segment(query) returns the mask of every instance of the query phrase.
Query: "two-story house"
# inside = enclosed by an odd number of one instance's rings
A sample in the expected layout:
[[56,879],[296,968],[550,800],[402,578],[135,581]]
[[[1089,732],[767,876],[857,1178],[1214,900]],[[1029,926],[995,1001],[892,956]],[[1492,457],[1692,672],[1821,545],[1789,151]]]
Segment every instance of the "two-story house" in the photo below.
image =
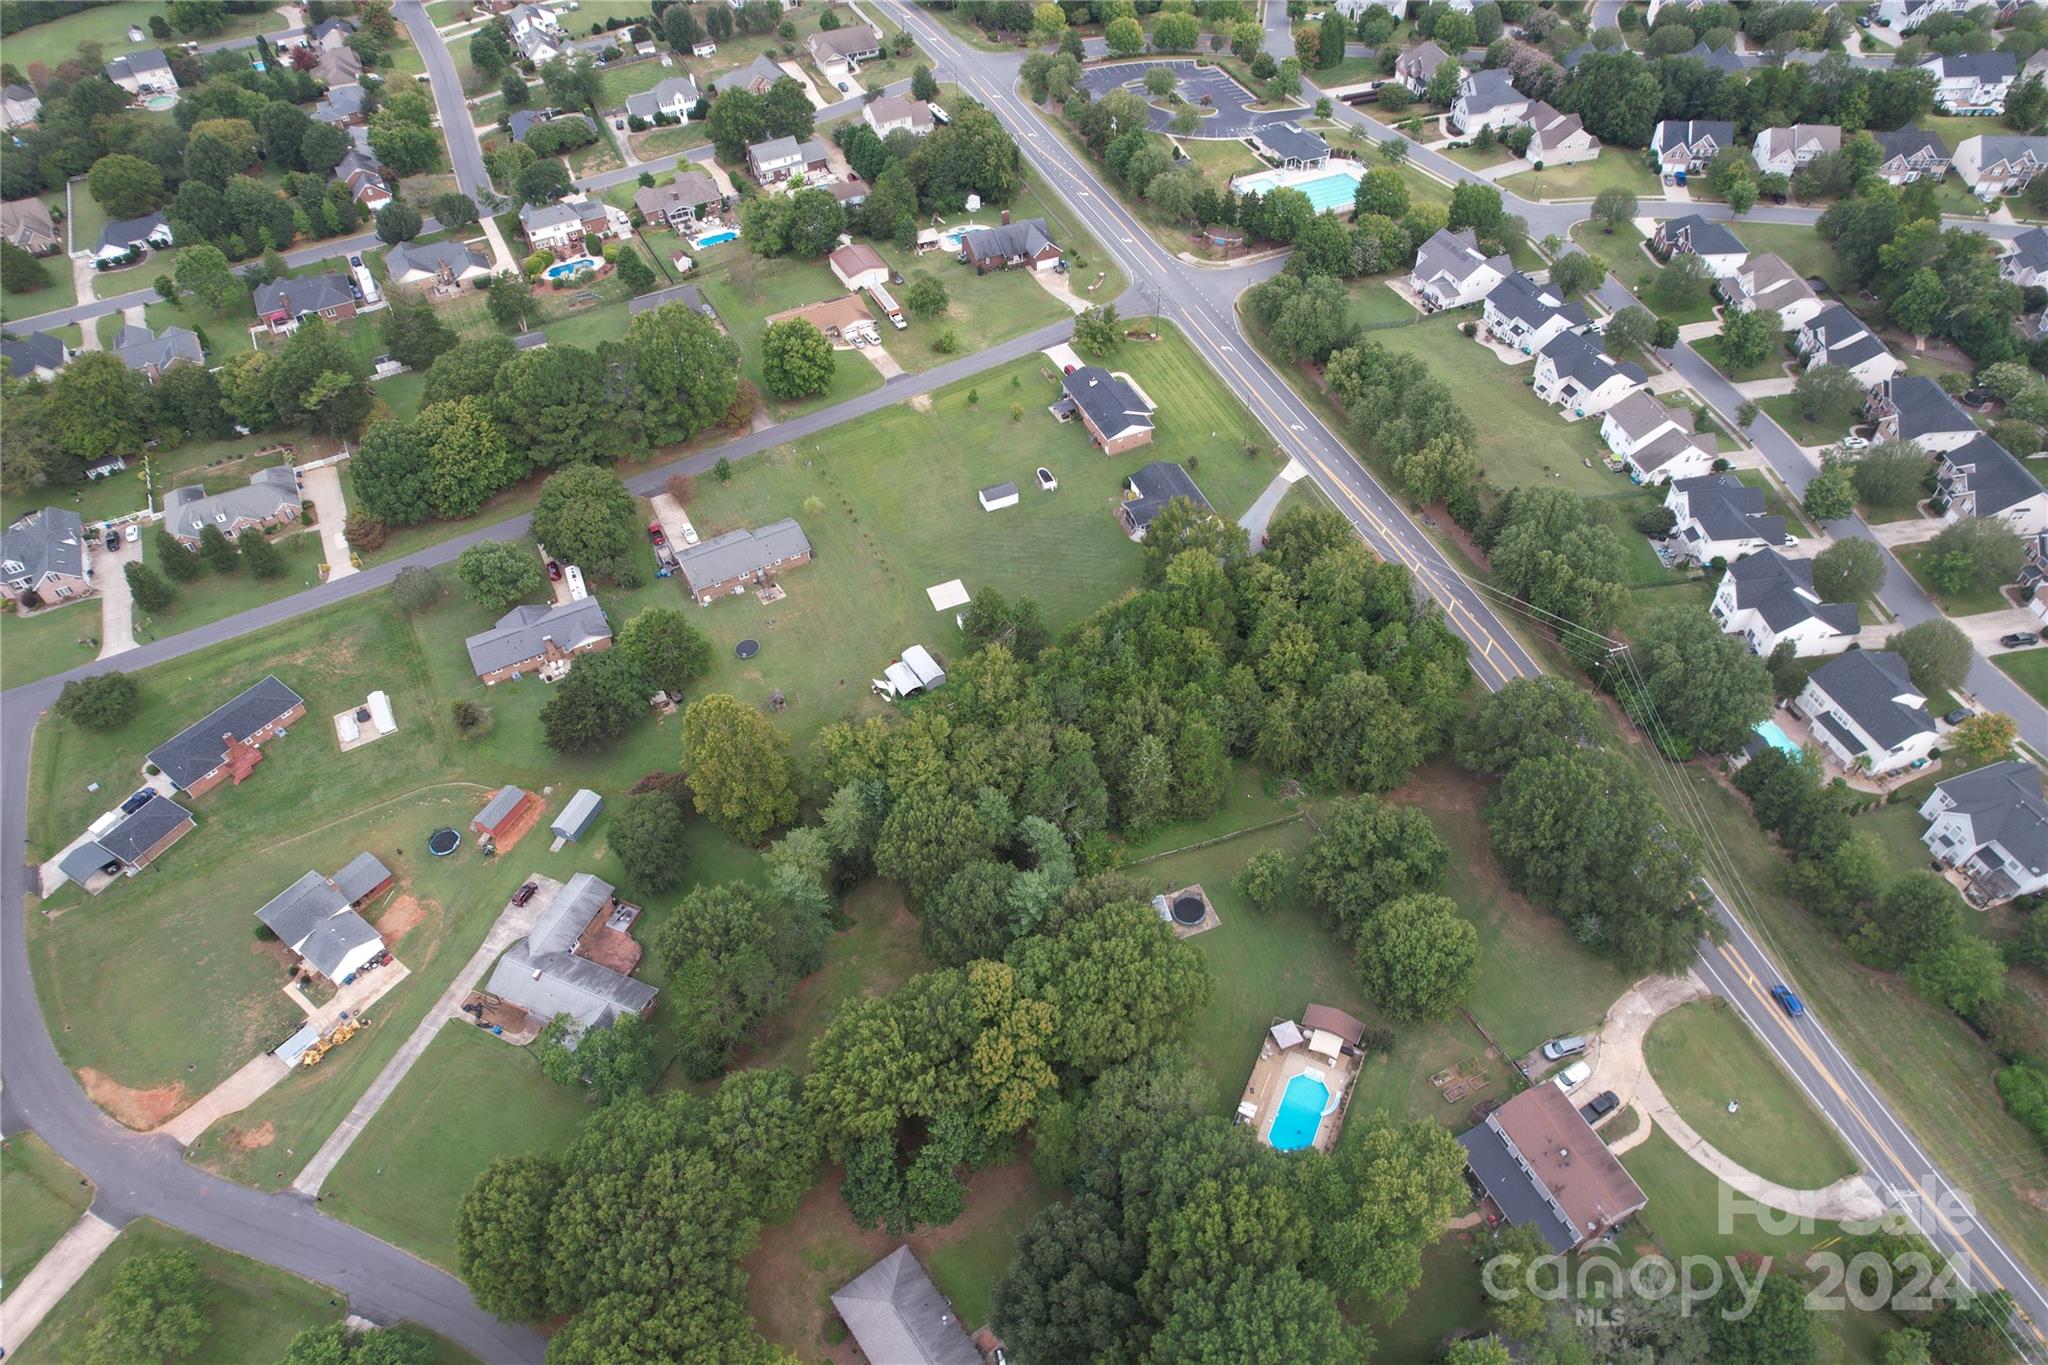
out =
[[2013,53],[2002,51],[1984,51],[1932,56],[1918,63],[1916,69],[1930,73],[1935,79],[1934,103],[1939,112],[1956,115],[1995,115],[2003,112],[2005,101],[2018,71],[2018,59]]
[[659,117],[679,121],[686,120],[699,101],[700,93],[694,80],[687,73],[663,80],[645,92],[629,96],[626,103],[627,114],[653,124]]
[[533,249],[550,251],[559,259],[595,253],[595,244],[607,237],[624,237],[628,226],[621,211],[615,220],[608,206],[601,201],[578,196],[551,204],[522,206],[518,214],[522,234]]
[[859,69],[859,63],[877,59],[881,56],[883,46],[881,34],[873,27],[865,24],[854,24],[831,30],[820,30],[809,37],[806,44],[814,63],[829,80],[836,80]]
[[810,178],[826,174],[830,168],[824,144],[815,139],[798,140],[793,137],[781,137],[750,145],[746,150],[747,167],[757,182],[764,186],[780,185],[799,175]]
[[1567,421],[1601,414],[1623,398],[1646,387],[1648,377],[1641,368],[1629,362],[1619,362],[1605,353],[1597,339],[1587,333],[1564,331],[1550,339],[1539,351],[1534,372],[1534,389],[1538,397],[1560,408]]
[[1752,160],[1760,172],[1790,175],[1819,155],[1840,151],[1842,132],[1838,126],[1815,124],[1796,124],[1763,129],[1757,133],[1752,152]]
[[1937,726],[1901,655],[1884,651],[1852,650],[1836,657],[1814,670],[1800,694],[1792,702],[1792,710],[1810,721],[1813,737],[1838,764],[1882,777],[1928,758],[1938,739]]
[[1788,558],[1772,548],[1731,562],[1712,600],[1711,613],[1724,633],[1743,637],[1753,654],[1766,658],[1783,643],[1789,642],[1798,658],[1840,653],[1855,642],[1862,626],[1856,604],[1824,602],[1814,588],[1812,564],[1809,560]]
[[1735,145],[1734,122],[1722,120],[1666,120],[1655,124],[1651,145],[1653,162],[1660,172],[1668,176],[1681,172],[1701,172],[1723,150]]
[[1447,62],[1458,65],[1445,51],[1432,41],[1426,41],[1400,54],[1396,62],[1394,75],[1413,95],[1420,96],[1427,88],[1439,68]]
[[667,185],[639,188],[634,195],[635,206],[649,223],[665,223],[679,234],[689,232],[697,222],[719,220],[725,211],[725,200],[716,182],[707,173],[686,169]]
[[1806,368],[1811,369],[1823,364],[1835,365],[1848,370],[1867,387],[1897,375],[1904,367],[1852,312],[1840,303],[1826,305],[1800,328],[1796,347],[1806,359]]
[[1514,88],[1509,72],[1498,67],[1474,72],[1464,77],[1451,110],[1451,124],[1456,131],[1467,136],[1489,127],[1497,132],[1524,122],[1530,106],[1530,100]]
[[1965,895],[1976,905],[1992,905],[2048,890],[2048,799],[2044,799],[2042,771],[2025,760],[2005,760],[1948,779],[1937,785],[1918,812],[1931,823],[1921,838],[1931,854],[1944,865],[1959,870],[1969,882]]
[[1640,389],[1621,398],[1601,415],[1601,437],[1619,459],[1635,484],[1652,486],[1711,474],[1717,457],[1715,438],[1711,434],[1693,432],[1690,420],[1681,421],[1677,414],[1648,392]]
[[1697,255],[1716,279],[1723,279],[1735,273],[1748,257],[1748,249],[1726,224],[1708,220],[1698,213],[1659,222],[1651,243],[1653,250],[1666,259],[1681,253]]
[[1465,306],[1482,300],[1514,270],[1506,254],[1490,258],[1478,249],[1475,232],[1470,229],[1455,231],[1440,228],[1419,248],[1409,281],[1426,311]]
[[1498,341],[1519,350],[1526,355],[1533,355],[1559,333],[1586,327],[1590,320],[1580,304],[1567,301],[1561,293],[1546,285],[1540,287],[1520,272],[1512,272],[1486,295],[1482,317],[1486,333]]
[[935,124],[930,105],[926,101],[907,96],[886,96],[864,105],[861,118],[882,138],[897,130],[907,131],[918,138],[931,133]]
[[2023,287],[2048,286],[2048,231],[2035,226],[2008,242],[1999,262],[2001,277]]
[[1531,132],[1530,142],[1524,152],[1524,158],[1539,168],[1574,164],[1598,158],[1602,143],[1585,129],[1580,115],[1562,113],[1544,101],[1531,102],[1524,122]]
[[1882,157],[1874,173],[1891,185],[1900,186],[1925,178],[1938,181],[1946,174],[1951,158],[1947,144],[1935,133],[1912,127],[1903,127],[1897,130],[1874,132],[1872,136],[1879,146]]
[[1762,309],[1776,315],[1781,331],[1796,331],[1821,311],[1823,303],[1808,281],[1778,255],[1767,253],[1749,257],[1731,273],[1717,281],[1716,291],[1732,311],[1744,313]]
[[1900,33],[1910,33],[1936,14],[1964,13],[1969,6],[1969,0],[1879,0],[1872,13],[1873,21],[1880,26],[1890,28]]
[[105,69],[108,78],[116,85],[139,98],[153,94],[175,93],[179,88],[179,84],[162,49],[152,48],[118,57],[109,62]]
[[1961,140],[1956,149],[1953,164],[1960,179],[1982,200],[1988,202],[1999,197],[2023,192],[2048,162],[2048,137],[2009,135],[1979,135]]
[[92,591],[91,571],[81,517],[75,510],[51,507],[25,515],[0,534],[0,598],[17,603],[30,594],[45,604],[86,596]]
[[1785,518],[1767,514],[1764,491],[1746,486],[1732,473],[1712,474],[1670,482],[1664,503],[1677,520],[1670,538],[1690,558],[1705,566],[1718,561],[1731,563],[1744,556],[1791,543]]
[[1922,376],[1899,375],[1873,385],[1865,399],[1865,416],[1875,423],[1876,442],[1913,442],[1931,454],[1954,450],[1978,438],[1981,429],[1937,383]]
[[2048,530],[2048,490],[2026,464],[1989,437],[1982,434],[1938,455],[1934,506],[1948,524],[1970,517],[2000,520],[2024,537]]

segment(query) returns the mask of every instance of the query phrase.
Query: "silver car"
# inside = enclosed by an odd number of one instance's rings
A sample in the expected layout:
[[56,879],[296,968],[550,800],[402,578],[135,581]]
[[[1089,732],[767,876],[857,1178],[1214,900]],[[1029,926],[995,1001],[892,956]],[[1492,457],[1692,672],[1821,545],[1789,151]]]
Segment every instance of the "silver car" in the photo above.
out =
[[1565,1036],[1548,1041],[1541,1047],[1541,1053],[1546,1060],[1557,1061],[1583,1053],[1587,1047],[1587,1040],[1580,1036]]

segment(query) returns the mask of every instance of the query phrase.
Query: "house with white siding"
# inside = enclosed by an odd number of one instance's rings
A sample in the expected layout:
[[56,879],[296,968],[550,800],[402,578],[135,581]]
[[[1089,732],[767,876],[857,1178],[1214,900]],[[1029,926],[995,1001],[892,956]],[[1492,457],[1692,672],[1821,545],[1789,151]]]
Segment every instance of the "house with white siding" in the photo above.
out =
[[1804,689],[1791,703],[1793,711],[1810,721],[1813,738],[1839,765],[1879,776],[1897,772],[1927,758],[1939,739],[1936,724],[1901,655],[1887,651],[1853,650],[1837,656],[1813,671]]
[[1711,604],[1711,613],[1724,633],[1743,637],[1753,654],[1766,658],[1783,643],[1790,642],[1797,657],[1839,654],[1855,642],[1862,626],[1855,603],[1825,603],[1814,588],[1812,564],[1809,560],[1788,558],[1772,548],[1730,563]]
[[2006,760],[1964,773],[1938,784],[1918,813],[1931,823],[1921,838],[1932,856],[1944,866],[1959,870],[1967,880],[1966,895],[1974,905],[1994,905],[2048,890],[2048,798],[2044,798],[2042,770],[2026,760]]

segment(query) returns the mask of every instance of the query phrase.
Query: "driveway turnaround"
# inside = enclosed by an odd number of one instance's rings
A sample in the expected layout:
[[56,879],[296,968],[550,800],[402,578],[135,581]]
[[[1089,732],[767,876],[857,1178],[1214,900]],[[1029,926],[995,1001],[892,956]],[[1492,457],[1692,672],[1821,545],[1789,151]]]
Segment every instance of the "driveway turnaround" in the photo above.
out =
[[[1203,139],[1240,138],[1268,124],[1293,122],[1311,113],[1307,105],[1277,110],[1253,110],[1257,97],[1220,68],[1200,65],[1191,59],[1121,61],[1084,69],[1080,82],[1095,100],[1116,88],[1127,88],[1146,98],[1143,82],[1147,72],[1160,67],[1175,75],[1181,96],[1191,105],[1205,113],[1200,125],[1189,137]],[[1173,117],[1169,111],[1150,105],[1149,126],[1156,132],[1167,132]]]

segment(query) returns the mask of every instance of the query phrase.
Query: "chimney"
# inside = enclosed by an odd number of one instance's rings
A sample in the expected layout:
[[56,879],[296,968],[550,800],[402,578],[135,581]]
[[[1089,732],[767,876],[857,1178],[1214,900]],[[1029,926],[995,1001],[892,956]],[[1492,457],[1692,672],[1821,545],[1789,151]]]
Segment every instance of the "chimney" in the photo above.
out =
[[1001,211],[1001,223],[1008,226],[1011,222],[1011,214],[1009,209],[1006,208]]

